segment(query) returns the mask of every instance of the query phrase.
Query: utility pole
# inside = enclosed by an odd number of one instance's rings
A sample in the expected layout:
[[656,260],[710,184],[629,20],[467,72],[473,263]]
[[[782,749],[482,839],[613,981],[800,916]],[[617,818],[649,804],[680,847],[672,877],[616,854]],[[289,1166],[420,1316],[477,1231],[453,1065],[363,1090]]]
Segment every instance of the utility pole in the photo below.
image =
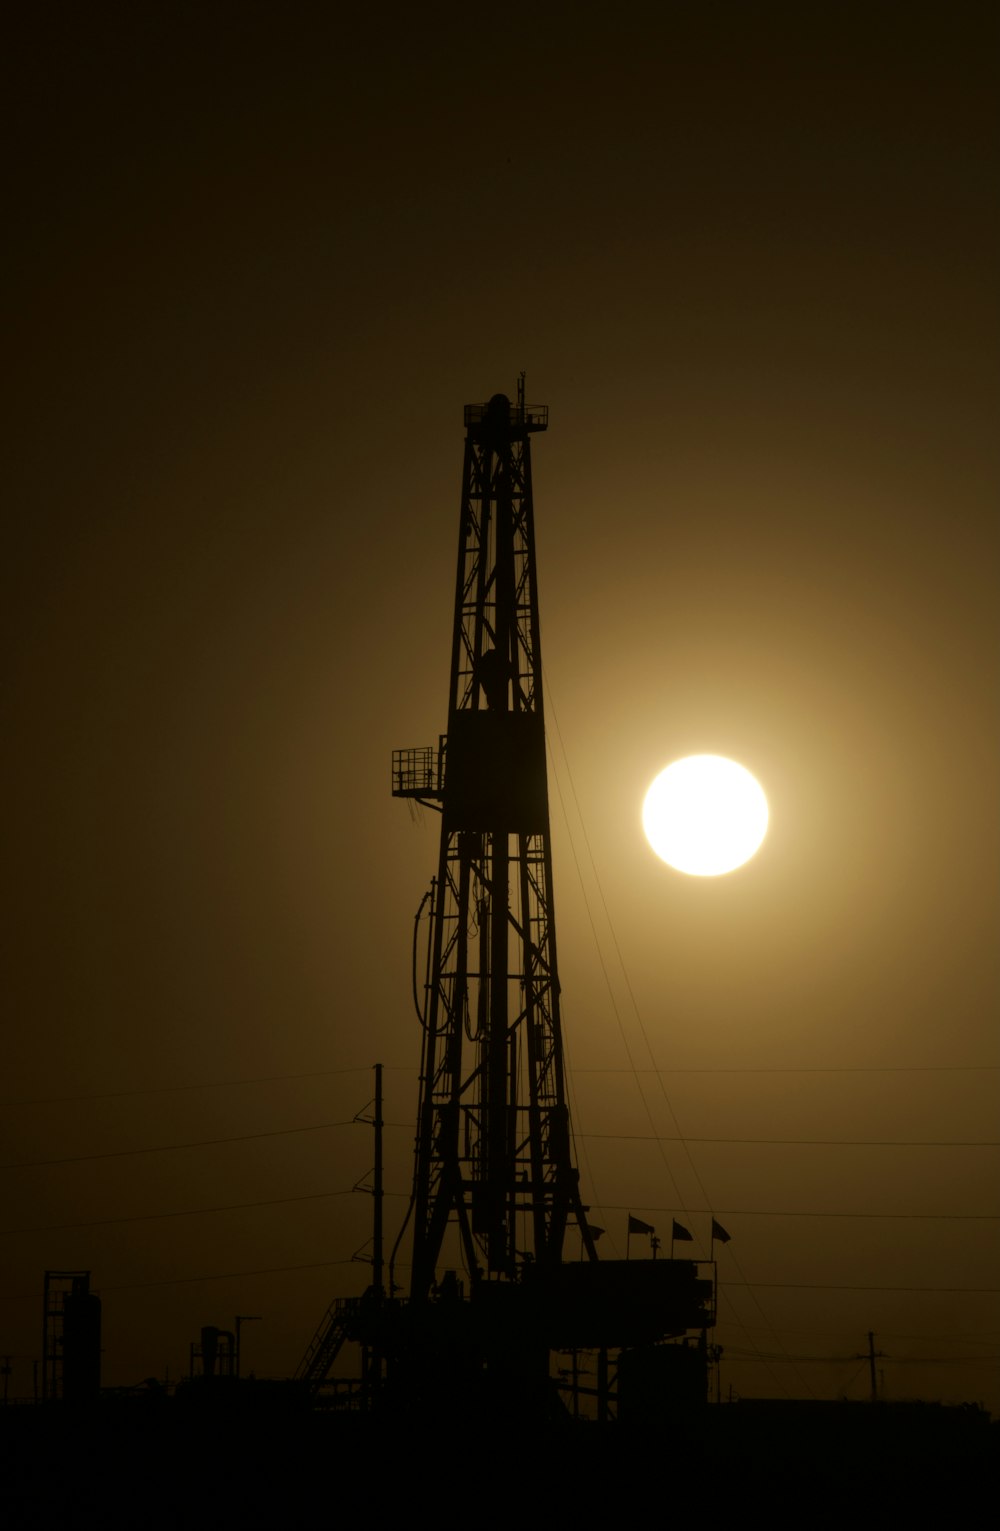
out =
[[884,1358],[886,1353],[875,1349],[873,1331],[868,1331],[867,1337],[868,1341],[868,1348],[866,1352],[857,1354],[855,1358],[869,1361],[870,1397],[872,1402],[878,1402],[878,1381],[875,1362],[877,1358]]
[[384,1194],[383,1169],[383,1065],[378,1063],[374,1065],[375,1077],[374,1118],[375,1142],[373,1230],[373,1287],[380,1298],[384,1295],[383,1278],[384,1255],[383,1248],[383,1216]]
[[[383,1231],[384,1187],[383,1174],[383,1065],[379,1063],[374,1066],[375,1072],[374,1118],[375,1152],[373,1180],[373,1243],[371,1296],[377,1309],[381,1309],[385,1301],[385,1292],[383,1282],[384,1258]],[[382,1345],[377,1340],[374,1346],[366,1347],[363,1360],[364,1390],[364,1407],[370,1408],[375,1405],[382,1389],[384,1358]]]

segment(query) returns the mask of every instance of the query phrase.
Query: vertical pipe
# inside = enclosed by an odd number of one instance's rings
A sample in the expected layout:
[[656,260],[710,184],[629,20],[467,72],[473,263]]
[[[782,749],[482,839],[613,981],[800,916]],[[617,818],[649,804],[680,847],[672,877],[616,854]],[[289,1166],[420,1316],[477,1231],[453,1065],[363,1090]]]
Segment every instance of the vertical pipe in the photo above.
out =
[[380,1298],[383,1294],[383,1203],[384,1199],[383,1170],[383,1069],[381,1062],[374,1065],[375,1075],[375,1102],[374,1117],[375,1139],[373,1255],[373,1285]]
[[874,1331],[868,1331],[868,1354],[870,1378],[871,1401],[876,1402],[878,1396],[876,1370],[875,1362],[876,1356],[874,1345]]

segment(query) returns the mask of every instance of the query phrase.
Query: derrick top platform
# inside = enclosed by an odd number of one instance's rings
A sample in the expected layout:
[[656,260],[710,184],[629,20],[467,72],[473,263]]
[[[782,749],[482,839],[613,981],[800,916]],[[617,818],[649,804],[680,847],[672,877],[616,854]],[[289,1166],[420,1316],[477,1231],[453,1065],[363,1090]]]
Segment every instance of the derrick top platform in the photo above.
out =
[[496,435],[515,437],[529,433],[547,430],[548,421],[548,406],[526,406],[520,397],[515,404],[504,394],[496,394],[485,403],[466,404],[464,408],[464,423],[470,436],[477,437]]

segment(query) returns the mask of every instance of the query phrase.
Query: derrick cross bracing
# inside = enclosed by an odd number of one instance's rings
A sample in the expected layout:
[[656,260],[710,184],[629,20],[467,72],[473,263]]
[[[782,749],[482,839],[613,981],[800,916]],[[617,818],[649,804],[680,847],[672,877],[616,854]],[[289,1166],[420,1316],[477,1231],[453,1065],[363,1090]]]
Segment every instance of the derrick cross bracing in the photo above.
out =
[[473,1287],[483,1278],[515,1279],[527,1264],[540,1271],[560,1263],[568,1221],[576,1222],[588,1257],[597,1258],[572,1162],[562,1054],[548,807],[530,459],[530,435],[547,428],[547,409],[525,406],[522,375],[516,404],[503,395],[465,409],[466,432],[447,734],[437,748],[395,752],[392,791],[441,809],[442,819],[438,873],[432,887],[414,1188],[411,1299],[421,1302],[432,1290],[448,1224],[456,1222]]

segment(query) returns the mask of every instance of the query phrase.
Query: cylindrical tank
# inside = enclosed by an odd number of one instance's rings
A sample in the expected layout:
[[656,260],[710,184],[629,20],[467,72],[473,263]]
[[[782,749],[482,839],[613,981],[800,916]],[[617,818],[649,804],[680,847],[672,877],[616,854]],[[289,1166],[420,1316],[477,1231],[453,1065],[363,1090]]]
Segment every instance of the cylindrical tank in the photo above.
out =
[[66,1403],[82,1403],[94,1401],[99,1393],[101,1378],[101,1301],[82,1281],[75,1280],[72,1291],[64,1298],[62,1345],[62,1397]]

